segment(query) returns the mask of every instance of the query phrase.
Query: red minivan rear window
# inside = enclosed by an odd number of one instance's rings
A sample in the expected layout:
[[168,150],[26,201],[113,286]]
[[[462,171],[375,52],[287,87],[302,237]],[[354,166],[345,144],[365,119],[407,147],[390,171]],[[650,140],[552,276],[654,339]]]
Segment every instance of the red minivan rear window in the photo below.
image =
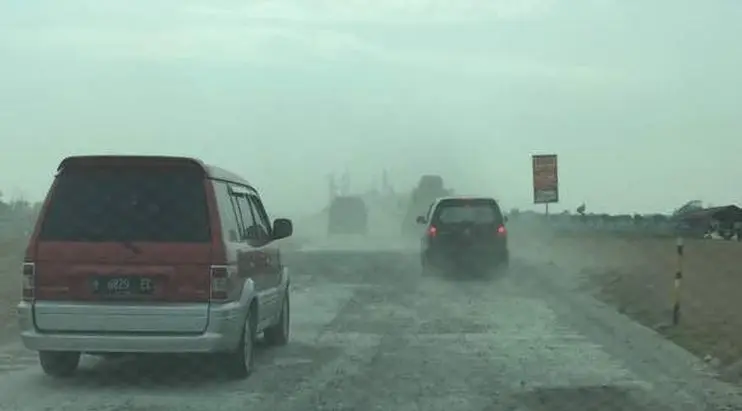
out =
[[210,228],[203,172],[190,167],[147,167],[139,168],[119,166],[109,167],[90,166],[63,169],[57,177],[48,207],[43,218],[38,241],[95,242],[167,242],[198,243],[210,241]]

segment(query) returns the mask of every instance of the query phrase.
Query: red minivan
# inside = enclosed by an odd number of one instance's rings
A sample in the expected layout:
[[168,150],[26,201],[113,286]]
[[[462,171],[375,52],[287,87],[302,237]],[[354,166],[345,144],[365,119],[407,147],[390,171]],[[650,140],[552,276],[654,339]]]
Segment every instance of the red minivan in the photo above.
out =
[[240,379],[248,376],[253,368],[254,341],[261,332],[270,344],[285,345],[289,337],[289,277],[276,241],[293,235],[292,220],[278,218],[271,223],[257,190],[241,177],[191,158],[155,156],[74,156],[61,161],[27,248],[22,268],[23,298],[18,307],[22,341],[27,348],[38,351],[42,369],[48,374],[60,377],[71,375],[77,369],[81,354],[164,353],[213,353],[229,375]]

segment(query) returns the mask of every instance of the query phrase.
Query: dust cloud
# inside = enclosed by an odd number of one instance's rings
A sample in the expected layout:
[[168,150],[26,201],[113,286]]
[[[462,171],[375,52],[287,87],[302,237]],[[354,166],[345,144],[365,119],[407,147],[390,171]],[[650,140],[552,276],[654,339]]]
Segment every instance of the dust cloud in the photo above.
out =
[[[0,188],[6,195],[38,201],[45,195],[56,166],[64,156],[80,154],[153,154],[193,156],[246,177],[262,191],[273,215],[304,216],[327,206],[327,175],[350,172],[353,192],[361,193],[376,186],[384,169],[398,192],[408,191],[422,174],[440,174],[461,193],[486,193],[500,199],[507,208],[532,208],[530,156],[535,153],[559,153],[560,183],[567,196],[558,208],[571,210],[585,200],[592,210],[609,213],[663,211],[693,197],[724,205],[739,200],[739,194],[707,182],[741,179],[740,171],[719,164],[735,164],[739,145],[736,132],[742,125],[734,108],[742,56],[733,43],[738,33],[739,7],[732,1],[701,8],[594,1],[578,9],[558,2],[538,1],[527,7],[476,2],[417,2],[413,8],[372,2],[322,1],[322,7],[289,0],[245,3],[228,1],[206,6],[190,1],[130,1],[125,4],[71,0],[59,5],[6,2],[0,7],[0,107],[0,138],[4,153],[14,153],[0,162]],[[631,197],[615,194],[631,189]]]

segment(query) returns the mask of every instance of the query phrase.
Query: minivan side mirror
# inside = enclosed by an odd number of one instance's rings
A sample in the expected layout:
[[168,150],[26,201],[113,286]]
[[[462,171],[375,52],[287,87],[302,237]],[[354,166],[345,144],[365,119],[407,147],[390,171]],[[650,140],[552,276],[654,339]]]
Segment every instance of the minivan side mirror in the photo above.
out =
[[282,218],[274,219],[272,233],[273,240],[283,239],[289,237],[293,234],[293,224],[290,219]]
[[427,219],[423,216],[418,216],[416,219],[417,224],[425,224],[427,223]]
[[503,222],[506,223],[510,220],[509,219],[508,216],[504,216],[503,218]]

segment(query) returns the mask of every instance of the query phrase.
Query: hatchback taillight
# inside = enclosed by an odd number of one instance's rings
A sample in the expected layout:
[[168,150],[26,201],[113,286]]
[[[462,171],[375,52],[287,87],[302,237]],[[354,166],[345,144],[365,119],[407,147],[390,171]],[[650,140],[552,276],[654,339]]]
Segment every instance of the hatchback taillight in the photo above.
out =
[[228,300],[229,282],[229,272],[227,266],[211,266],[210,271],[210,301],[222,302]]
[[31,302],[34,298],[35,280],[35,264],[30,262],[26,262],[22,264],[22,297],[23,301]]
[[503,225],[499,225],[497,229],[497,233],[499,236],[503,236],[507,235],[507,230],[505,226]]

